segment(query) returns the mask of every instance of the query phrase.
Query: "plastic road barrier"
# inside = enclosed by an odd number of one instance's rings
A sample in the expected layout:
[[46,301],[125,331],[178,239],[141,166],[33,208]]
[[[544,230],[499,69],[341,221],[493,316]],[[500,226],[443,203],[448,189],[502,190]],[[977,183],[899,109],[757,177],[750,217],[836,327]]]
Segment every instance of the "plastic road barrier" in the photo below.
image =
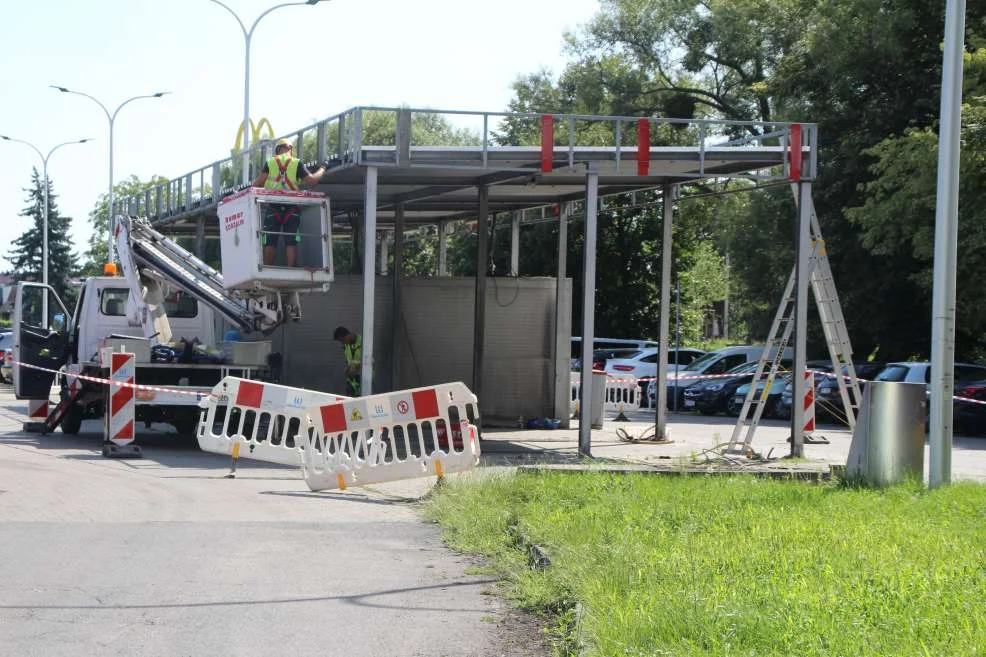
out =
[[344,489],[351,486],[467,471],[479,463],[480,449],[476,428],[472,423],[478,415],[478,400],[461,381],[428,387],[370,396],[317,406],[310,409],[312,424],[307,435],[299,436],[304,450],[303,468],[305,480],[311,490]]
[[302,465],[302,452],[296,437],[309,426],[308,409],[348,398],[333,394],[227,376],[214,387],[211,393],[199,403],[201,409],[197,437],[200,448],[204,451],[226,455],[232,455],[234,444],[240,443],[240,455],[247,458],[288,465]]

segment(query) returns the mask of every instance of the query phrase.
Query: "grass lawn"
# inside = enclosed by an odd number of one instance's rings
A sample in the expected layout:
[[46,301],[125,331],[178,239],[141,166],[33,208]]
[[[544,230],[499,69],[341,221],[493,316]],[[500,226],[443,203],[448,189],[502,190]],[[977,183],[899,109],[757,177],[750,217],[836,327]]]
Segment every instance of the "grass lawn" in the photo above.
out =
[[[876,490],[737,477],[679,477],[589,474],[518,474],[460,479],[450,483],[430,500],[425,513],[443,526],[446,540],[455,549],[485,555],[519,606],[549,617],[560,655],[863,656],[986,655],[986,486],[964,483],[928,492],[916,484]],[[524,541],[542,546],[552,560],[549,568],[533,570]]]

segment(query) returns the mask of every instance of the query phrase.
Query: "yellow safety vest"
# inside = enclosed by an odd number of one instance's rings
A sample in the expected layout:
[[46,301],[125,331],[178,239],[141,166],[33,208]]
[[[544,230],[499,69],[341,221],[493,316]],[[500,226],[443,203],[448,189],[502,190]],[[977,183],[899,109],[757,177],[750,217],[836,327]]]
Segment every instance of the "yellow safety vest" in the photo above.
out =
[[[344,357],[348,366],[357,365],[361,365],[362,359],[362,340],[361,335],[357,334],[355,340],[352,344],[344,344]],[[358,380],[358,377],[348,377],[354,380]]]
[[298,190],[300,186],[297,176],[298,167],[300,160],[289,155],[281,155],[269,158],[267,162],[267,178],[264,187],[268,189]]

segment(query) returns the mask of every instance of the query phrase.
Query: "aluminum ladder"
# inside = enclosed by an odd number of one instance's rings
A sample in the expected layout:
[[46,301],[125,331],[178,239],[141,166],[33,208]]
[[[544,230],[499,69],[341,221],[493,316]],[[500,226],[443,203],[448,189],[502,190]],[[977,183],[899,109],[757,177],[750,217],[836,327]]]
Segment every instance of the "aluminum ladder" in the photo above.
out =
[[[812,249],[809,261],[809,278],[833,368],[833,375],[837,383],[850,429],[854,429],[862,396],[852,360],[852,348],[827,255],[827,251],[813,203],[809,199]],[[778,372],[782,354],[788,343],[794,327],[795,315],[795,293],[796,267],[789,278],[757,369],[725,452],[731,454],[748,454],[771,387]],[[769,360],[770,368],[761,396],[756,393]],[[792,187],[797,195],[796,186]],[[745,428],[745,437],[741,438]]]

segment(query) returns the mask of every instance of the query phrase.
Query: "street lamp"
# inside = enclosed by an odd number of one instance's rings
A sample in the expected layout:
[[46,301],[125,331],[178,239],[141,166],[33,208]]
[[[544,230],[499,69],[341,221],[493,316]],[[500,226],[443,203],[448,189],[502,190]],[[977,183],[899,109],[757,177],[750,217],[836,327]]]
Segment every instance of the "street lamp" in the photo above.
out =
[[[49,259],[48,250],[48,235],[49,231],[48,224],[49,205],[48,188],[48,177],[47,168],[49,159],[54,152],[63,146],[89,142],[89,138],[61,143],[55,146],[45,155],[36,146],[29,142],[3,135],[0,135],[0,139],[23,144],[33,149],[41,159],[43,164],[43,206],[42,210],[43,220],[42,283],[47,286],[48,282]],[[47,293],[44,298],[47,304]],[[47,313],[45,309],[45,316],[47,319]]]
[[114,193],[113,170],[113,134],[114,122],[119,111],[132,101],[145,98],[159,98],[171,92],[159,92],[147,95],[135,96],[124,101],[111,113],[103,103],[89,94],[54,85],[50,86],[61,92],[79,95],[87,98],[97,103],[106,115],[109,122],[109,180],[108,203],[108,215],[107,262],[114,262],[113,252],[114,221],[113,210]]
[[243,162],[242,183],[247,186],[250,182],[249,168],[250,125],[249,110],[250,54],[250,48],[252,35],[260,20],[275,10],[283,7],[292,6],[315,5],[324,0],[307,0],[303,2],[292,2],[280,4],[269,8],[259,15],[248,30],[243,22],[231,8],[219,0],[210,0],[228,11],[236,20],[243,32],[245,40],[245,67],[244,90],[244,110],[242,127],[243,133],[243,149],[242,154]]

